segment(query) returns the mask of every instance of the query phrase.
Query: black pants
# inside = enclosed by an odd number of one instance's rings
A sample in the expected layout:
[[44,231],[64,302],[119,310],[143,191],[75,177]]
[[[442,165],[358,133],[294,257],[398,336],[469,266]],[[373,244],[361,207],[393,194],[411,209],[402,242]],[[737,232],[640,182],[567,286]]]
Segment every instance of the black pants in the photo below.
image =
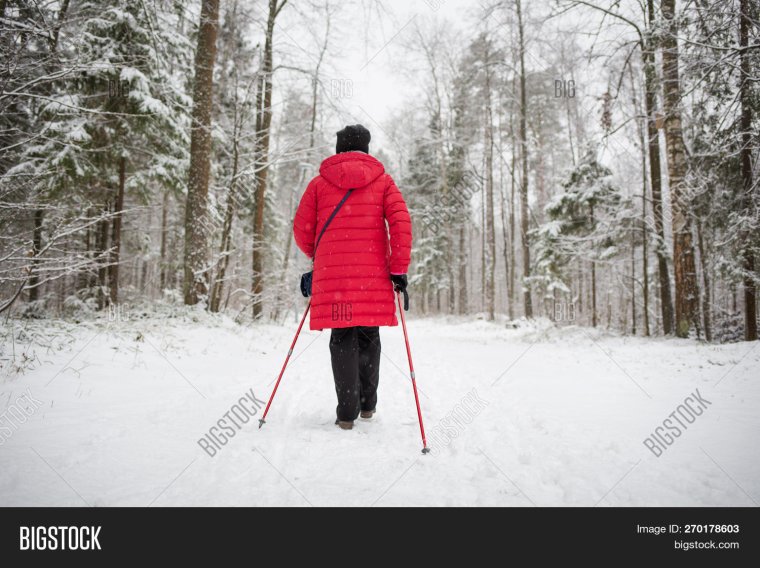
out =
[[337,419],[343,421],[353,421],[358,417],[360,410],[374,410],[377,402],[377,391],[379,380],[379,369],[381,349],[379,327],[356,327],[332,329],[330,344],[331,359],[338,402],[337,411]]

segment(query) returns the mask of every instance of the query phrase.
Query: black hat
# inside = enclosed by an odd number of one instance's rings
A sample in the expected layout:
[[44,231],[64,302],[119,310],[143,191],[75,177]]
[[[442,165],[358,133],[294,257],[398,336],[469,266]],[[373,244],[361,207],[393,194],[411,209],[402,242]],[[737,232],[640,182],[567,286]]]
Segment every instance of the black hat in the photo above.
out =
[[355,151],[361,151],[365,153],[369,153],[369,143],[371,139],[371,133],[363,126],[358,124],[356,125],[349,125],[337,132],[337,136],[336,153]]

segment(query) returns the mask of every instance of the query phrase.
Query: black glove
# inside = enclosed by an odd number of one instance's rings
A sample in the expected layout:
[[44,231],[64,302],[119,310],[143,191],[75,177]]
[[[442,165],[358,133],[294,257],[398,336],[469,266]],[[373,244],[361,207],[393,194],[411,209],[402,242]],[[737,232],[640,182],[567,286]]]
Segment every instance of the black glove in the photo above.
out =
[[409,311],[409,297],[407,292],[407,288],[408,282],[406,273],[401,275],[391,275],[390,278],[394,285],[394,292],[402,292],[404,297],[404,311]]

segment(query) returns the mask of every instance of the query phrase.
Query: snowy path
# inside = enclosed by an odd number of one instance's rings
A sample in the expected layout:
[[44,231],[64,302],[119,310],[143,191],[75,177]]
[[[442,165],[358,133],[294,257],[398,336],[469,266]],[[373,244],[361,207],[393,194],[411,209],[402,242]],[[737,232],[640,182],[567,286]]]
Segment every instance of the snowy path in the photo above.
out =
[[[755,344],[703,345],[688,341],[614,337],[590,330],[539,326],[515,330],[480,321],[412,319],[409,323],[424,419],[434,454],[423,456],[400,327],[382,329],[383,352],[378,413],[372,421],[359,421],[352,432],[339,431],[333,424],[335,404],[327,345],[330,333],[306,332],[301,338],[263,430],[252,419],[211,459],[196,442],[251,387],[259,399],[267,399],[295,328],[294,324],[239,327],[224,318],[139,318],[133,313],[130,321],[117,324],[94,321],[77,326],[57,322],[54,345],[27,347],[35,332],[51,322],[9,322],[3,332],[0,413],[5,417],[16,399],[27,391],[43,403],[25,422],[0,431],[0,505],[102,506],[255,505],[489,505],[502,506],[597,505],[757,505],[760,500],[760,351]],[[641,442],[696,388],[712,405],[657,459]],[[488,406],[478,407],[469,424],[448,426],[454,440],[441,436],[441,422],[473,389]],[[19,376],[8,371],[11,357],[18,363],[23,351],[37,356]]]

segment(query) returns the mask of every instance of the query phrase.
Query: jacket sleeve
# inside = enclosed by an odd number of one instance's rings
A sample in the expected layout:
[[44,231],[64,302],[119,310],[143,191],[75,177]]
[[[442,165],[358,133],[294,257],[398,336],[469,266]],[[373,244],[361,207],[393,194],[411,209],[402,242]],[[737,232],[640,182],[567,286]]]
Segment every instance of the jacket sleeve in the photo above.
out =
[[316,183],[316,177],[308,185],[301,199],[295,215],[293,231],[295,240],[297,245],[309,258],[313,258],[315,245],[317,220]]
[[384,213],[389,229],[391,253],[390,260],[390,274],[403,274],[407,273],[411,258],[412,234],[411,219],[405,202],[401,193],[392,178],[388,175],[389,182],[384,194]]

